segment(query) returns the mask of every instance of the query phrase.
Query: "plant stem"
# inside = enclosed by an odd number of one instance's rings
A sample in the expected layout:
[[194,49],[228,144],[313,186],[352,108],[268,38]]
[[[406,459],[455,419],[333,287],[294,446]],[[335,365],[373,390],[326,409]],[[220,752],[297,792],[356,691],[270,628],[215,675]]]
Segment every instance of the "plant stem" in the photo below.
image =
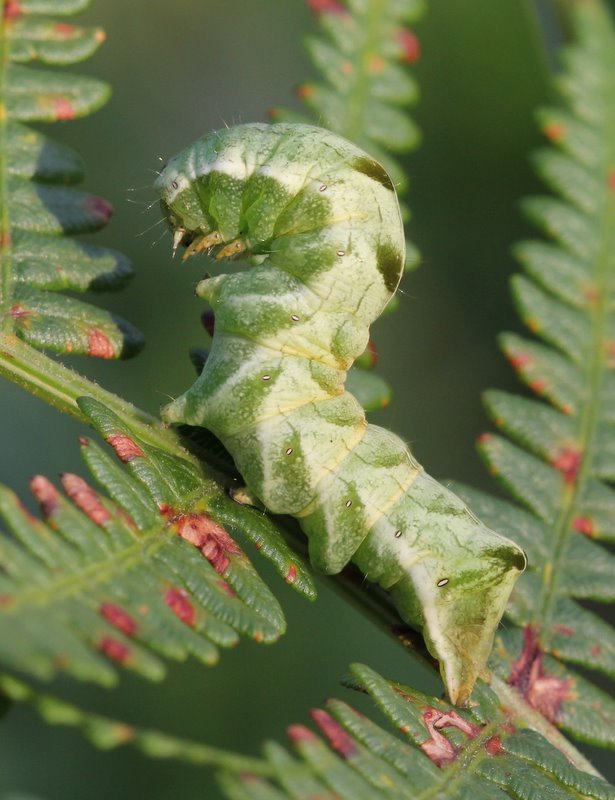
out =
[[181,445],[175,433],[167,428],[156,418],[110,392],[49,356],[36,350],[11,333],[0,334],[0,374],[55,408],[84,422],[90,423],[77,404],[77,399],[82,396],[91,396],[116,413],[146,442],[167,452],[179,455],[183,458],[193,459]]
[[34,688],[8,674],[0,674],[0,694],[12,700],[28,703],[45,721],[54,724],[78,728],[88,739],[101,748],[107,749],[130,744],[147,755],[159,758],[174,758],[188,763],[211,766],[230,770],[234,772],[245,772],[261,775],[275,775],[275,767],[263,759],[255,758],[155,731],[131,726],[127,723],[86,712],[54,696],[37,692]]

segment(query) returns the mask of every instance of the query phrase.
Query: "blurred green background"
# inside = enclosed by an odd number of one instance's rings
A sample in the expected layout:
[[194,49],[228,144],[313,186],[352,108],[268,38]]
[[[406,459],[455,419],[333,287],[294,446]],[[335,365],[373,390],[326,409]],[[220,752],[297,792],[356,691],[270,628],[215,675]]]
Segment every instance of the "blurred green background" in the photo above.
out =
[[[402,434],[432,474],[492,488],[474,452],[474,438],[488,426],[480,402],[481,390],[494,386],[518,391],[518,385],[497,349],[495,337],[501,330],[519,327],[510,304],[507,281],[515,267],[510,256],[510,244],[531,232],[518,211],[519,198],[541,190],[528,163],[528,153],[541,142],[532,117],[536,107],[548,100],[547,65],[531,0],[437,0],[416,29],[424,51],[416,71],[424,95],[415,115],[425,135],[421,149],[406,159],[413,215],[408,232],[423,253],[424,265],[404,280],[400,311],[375,325],[381,372],[395,386],[392,406],[372,418]],[[317,27],[303,0],[96,0],[80,21],[103,25],[109,38],[97,56],[76,70],[109,80],[115,90],[111,103],[94,117],[48,128],[50,135],[75,146],[89,165],[85,188],[111,200],[116,210],[111,225],[94,239],[126,252],[137,267],[137,278],[126,292],[97,300],[135,323],[146,335],[147,349],[132,362],[95,364],[79,359],[76,367],[151,412],[185,388],[194,379],[187,348],[207,341],[198,321],[202,304],[193,297],[193,287],[205,268],[203,263],[186,266],[170,260],[170,236],[162,224],[150,185],[161,162],[202,134],[225,124],[264,119],[271,106],[297,106],[293,88],[313,74],[300,42]],[[321,596],[315,605],[307,604],[263,569],[288,614],[289,632],[274,648],[244,642],[211,670],[192,663],[170,665],[168,682],[158,686],[125,676],[116,692],[60,680],[50,688],[92,710],[252,754],[266,737],[282,738],[287,724],[306,721],[308,709],[333,693],[366,708],[338,684],[350,661],[362,661],[389,676],[437,693],[439,684],[321,582]],[[70,731],[46,727],[26,708],[13,708],[0,725],[0,796],[20,792],[53,800],[120,798],[220,798],[209,772],[177,764],[151,761],[126,749],[102,755]],[[4,449],[0,479],[24,495],[33,472],[82,471],[76,438],[85,430],[9,385],[2,387],[0,421]],[[595,751],[597,765],[609,773],[608,757]]]

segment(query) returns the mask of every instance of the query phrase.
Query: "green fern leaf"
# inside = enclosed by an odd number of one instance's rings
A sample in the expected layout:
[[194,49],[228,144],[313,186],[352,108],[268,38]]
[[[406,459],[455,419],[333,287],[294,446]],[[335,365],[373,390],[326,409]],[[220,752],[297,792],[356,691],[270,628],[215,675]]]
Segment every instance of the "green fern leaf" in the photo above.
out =
[[542,799],[587,798],[614,798],[615,789],[600,778],[574,768],[558,749],[536,732],[518,725],[513,715],[503,710],[496,696],[485,685],[475,693],[472,709],[465,712],[400,685],[388,682],[366,666],[354,665],[352,685],[370,695],[396,731],[401,731],[403,740],[379,727],[347,704],[338,700],[327,701],[326,708],[312,711],[312,718],[324,740],[303,725],[290,726],[288,733],[297,757],[293,757],[277,745],[269,744],[264,752],[276,772],[273,780],[252,773],[224,771],[220,778],[222,788],[231,800],[334,798],[349,800],[428,797],[491,800],[534,796]]
[[142,345],[141,336],[131,325],[100,309],[56,293],[65,289],[80,292],[121,288],[133,275],[129,262],[117,252],[82,244],[65,236],[98,230],[107,223],[113,209],[101,198],[66,187],[83,179],[82,161],[71,150],[24,126],[22,121],[51,121],[72,119],[93,112],[105,103],[110,93],[106,84],[91,78],[23,65],[32,61],[52,66],[71,64],[93,54],[105,37],[99,28],[82,28],[48,17],[53,14],[68,15],[84,9],[86,2],[27,2],[6,0],[0,32],[4,113],[0,122],[0,205],[1,209],[0,238],[1,303],[5,332],[12,332],[32,345],[64,353],[81,353],[104,358],[126,357],[136,352]]
[[36,690],[10,675],[0,675],[0,691],[8,700],[29,704],[49,724],[75,727],[96,746],[105,749],[129,745],[152,757],[176,760],[216,768],[222,791],[232,800],[377,800],[425,797],[490,800],[538,796],[543,800],[614,800],[615,789],[599,776],[576,768],[555,745],[520,721],[511,707],[504,709],[498,697],[483,683],[475,692],[471,709],[463,710],[385,679],[364,665],[352,665],[348,686],[369,695],[394,731],[386,730],[341,700],[330,699],[324,709],[315,709],[310,713],[320,736],[303,724],[287,728],[293,754],[277,743],[266,742],[262,759],[246,756],[86,712],[69,703]]
[[289,549],[271,523],[254,510],[233,504],[218,484],[204,476],[192,460],[173,455],[144,441],[120,418],[89,397],[79,401],[84,412],[112,446],[125,466],[121,467],[94,443],[84,440],[83,453],[90,470],[114,500],[106,499],[75,474],[62,475],[63,496],[45,477],[38,476],[30,483],[45,520],[34,519],[8,489],[0,488],[0,515],[12,536],[0,537],[0,660],[11,667],[46,679],[59,670],[107,685],[116,682],[115,664],[153,679],[161,679],[165,668],[156,654],[181,660],[192,654],[207,665],[216,662],[219,648],[236,644],[239,633],[269,643],[284,633],[285,623],[280,606],[256,572],[234,536],[251,540],[294,588],[313,598],[315,592],[307,569]]
[[615,92],[615,30],[599,0],[573,4],[577,43],[568,50],[561,87],[566,102],[564,108],[542,111],[541,122],[553,145],[537,154],[535,162],[540,175],[561,198],[543,197],[528,200],[524,209],[552,241],[523,242],[516,250],[527,275],[513,278],[513,295],[524,323],[550,347],[509,334],[502,338],[504,351],[526,384],[552,404],[493,391],[485,399],[491,417],[513,441],[492,435],[481,436],[480,449],[492,473],[527,510],[462,487],[461,492],[484,521],[518,541],[528,553],[530,567],[513,592],[509,616],[519,628],[502,632],[494,649],[493,666],[539,713],[575,736],[602,745],[615,746],[615,701],[569,667],[571,663],[615,677],[615,633],[612,627],[578,601],[613,602],[615,558],[595,540],[615,540],[615,492],[609,483],[615,478],[615,380],[613,372],[615,257]]

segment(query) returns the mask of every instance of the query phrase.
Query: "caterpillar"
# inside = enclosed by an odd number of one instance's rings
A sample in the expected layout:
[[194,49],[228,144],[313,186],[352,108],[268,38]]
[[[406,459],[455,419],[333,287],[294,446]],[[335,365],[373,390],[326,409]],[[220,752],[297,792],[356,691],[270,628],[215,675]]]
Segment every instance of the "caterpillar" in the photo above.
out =
[[486,667],[495,632],[515,581],[526,566],[525,554],[516,544],[484,526],[458,497],[423,471],[403,441],[385,429],[368,423],[361,405],[344,387],[347,371],[366,346],[370,326],[394,294],[403,272],[405,240],[395,188],[383,167],[360,148],[324,129],[301,124],[242,124],[204,136],[167,163],[155,183],[163,211],[173,231],[174,247],[187,246],[185,257],[213,249],[219,259],[243,253],[251,259],[250,270],[208,277],[196,289],[215,311],[215,331],[209,357],[195,385],[163,409],[164,419],[211,429],[229,451],[249,489],[272,513],[293,515],[308,538],[310,559],[315,569],[334,575],[351,561],[371,580],[388,591],[403,620],[422,631],[429,652],[437,659],[448,696],[455,705],[465,704],[478,677],[488,675]]

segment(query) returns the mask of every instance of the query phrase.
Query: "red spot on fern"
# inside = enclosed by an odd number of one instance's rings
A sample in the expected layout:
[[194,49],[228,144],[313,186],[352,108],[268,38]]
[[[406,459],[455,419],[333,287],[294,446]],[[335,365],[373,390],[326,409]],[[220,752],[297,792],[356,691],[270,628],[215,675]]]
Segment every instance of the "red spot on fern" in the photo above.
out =
[[552,465],[562,473],[566,482],[570,484],[575,483],[581,463],[582,455],[582,451],[576,448],[570,447],[563,447],[557,451],[556,455],[551,461]]
[[595,535],[594,529],[593,522],[590,517],[584,516],[580,516],[575,518],[572,524],[572,528],[577,531],[591,538]]
[[171,610],[182,622],[191,627],[194,627],[196,620],[196,610],[193,604],[190,602],[188,593],[183,589],[178,587],[172,586],[165,592],[164,601]]
[[306,727],[302,725],[292,725],[287,728],[287,736],[293,744],[308,743],[313,743],[317,741],[315,734]]
[[566,134],[566,128],[564,124],[558,122],[554,122],[546,125],[543,129],[544,134],[553,142],[559,142],[563,140]]
[[615,191],[615,169],[611,169],[608,174],[607,177],[607,184],[609,188],[611,191]]
[[60,97],[55,100],[54,107],[54,113],[56,120],[62,121],[66,121],[74,119],[76,115],[75,109],[68,99]]
[[206,310],[201,316],[201,322],[204,328],[209,335],[209,336],[213,338],[215,330],[215,313],[211,310]]
[[98,646],[100,651],[110,659],[120,664],[125,664],[128,660],[130,656],[130,648],[123,643],[109,636],[105,636],[100,642]]
[[93,328],[88,331],[88,356],[106,359],[113,359],[116,355],[116,350],[114,345],[108,337],[103,332],[98,329]]
[[607,357],[606,359],[608,368],[615,369],[615,341],[610,341],[612,342],[607,343],[606,353]]
[[313,709],[310,713],[311,717],[325,735],[331,746],[345,759],[350,758],[356,754],[358,749],[354,740],[346,730],[329,714],[325,711],[320,709]]
[[544,379],[537,379],[530,382],[529,385],[532,390],[538,394],[542,394],[546,389],[547,385],[547,381]]
[[473,739],[480,731],[479,726],[470,723],[454,711],[444,712],[429,706],[423,714],[423,720],[429,732],[429,738],[419,746],[436,766],[440,767],[452,762],[456,759],[460,748],[456,746],[439,731],[446,727],[454,727],[463,732],[469,739]]
[[602,648],[599,646],[593,646],[590,651],[592,655],[597,656],[599,656],[602,652]]
[[503,753],[502,741],[500,736],[497,735],[490,738],[486,741],[484,746],[486,751],[491,755],[495,756],[499,755]]
[[144,453],[132,438],[123,434],[112,434],[105,439],[114,449],[119,459],[124,463],[128,463],[136,458],[144,457]]
[[11,306],[10,313],[11,317],[15,319],[23,319],[29,317],[32,313],[32,311],[26,307],[19,304],[15,304]]
[[9,21],[13,21],[20,17],[23,13],[23,11],[20,2],[17,0],[5,0],[4,5],[3,12],[3,16],[5,20]]
[[101,197],[91,195],[87,199],[85,205],[87,211],[93,215],[99,224],[104,224],[109,220],[113,213],[113,206]]
[[318,16],[325,13],[337,15],[345,15],[348,13],[346,8],[337,0],[307,0],[307,5],[311,12]]
[[0,235],[0,248],[5,248],[10,246],[11,242],[11,236],[9,231],[5,229]]
[[13,595],[5,594],[0,594],[0,608],[6,608],[10,606],[14,601]]
[[42,475],[37,475],[32,478],[28,486],[39,503],[42,512],[44,516],[49,517],[53,515],[57,510],[60,504],[60,494],[50,481]]
[[291,564],[289,569],[285,577],[285,581],[291,585],[296,579],[297,575],[297,569],[295,564]]
[[66,38],[70,37],[74,34],[76,29],[74,25],[66,23],[57,23],[54,27],[55,32],[62,38]]
[[482,445],[487,444],[492,440],[492,434],[486,432],[481,434],[477,437],[477,442]]
[[568,626],[562,625],[553,625],[553,630],[561,635],[570,636],[574,634],[574,629]]
[[551,723],[557,723],[561,721],[562,713],[561,706],[564,701],[570,699],[573,685],[572,679],[564,679],[548,674],[544,668],[543,661],[543,652],[540,646],[535,629],[531,626],[527,626],[524,631],[524,646],[518,658],[513,664],[508,681],[510,685],[514,686],[530,705],[536,709]]
[[303,84],[297,87],[296,93],[299,99],[307,99],[313,96],[315,92],[315,87],[310,84]]
[[229,597],[233,598],[237,597],[237,594],[229,584],[228,582],[222,579],[217,580],[217,584]]
[[136,632],[137,628],[137,624],[135,620],[131,615],[118,605],[114,603],[108,602],[102,604],[99,610],[101,615],[111,624],[127,636],[133,636]]
[[229,556],[242,554],[242,551],[225,529],[205,514],[181,514],[172,518],[172,522],[180,536],[199,548],[204,556],[219,574],[224,574],[230,563]]
[[401,47],[403,61],[411,64],[415,63],[420,59],[421,53],[421,49],[420,42],[416,35],[410,30],[405,28],[400,28],[396,34],[397,41]]
[[103,505],[98,494],[80,477],[71,473],[67,473],[61,476],[61,481],[65,491],[78,508],[82,511],[98,526],[103,526],[110,520],[111,516],[110,512]]
[[89,438],[84,436],[80,436],[79,438],[79,442],[82,447],[89,447],[90,442]]
[[511,365],[517,370],[522,369],[532,363],[532,356],[527,353],[520,352],[514,353],[515,352],[506,353],[506,354]]

